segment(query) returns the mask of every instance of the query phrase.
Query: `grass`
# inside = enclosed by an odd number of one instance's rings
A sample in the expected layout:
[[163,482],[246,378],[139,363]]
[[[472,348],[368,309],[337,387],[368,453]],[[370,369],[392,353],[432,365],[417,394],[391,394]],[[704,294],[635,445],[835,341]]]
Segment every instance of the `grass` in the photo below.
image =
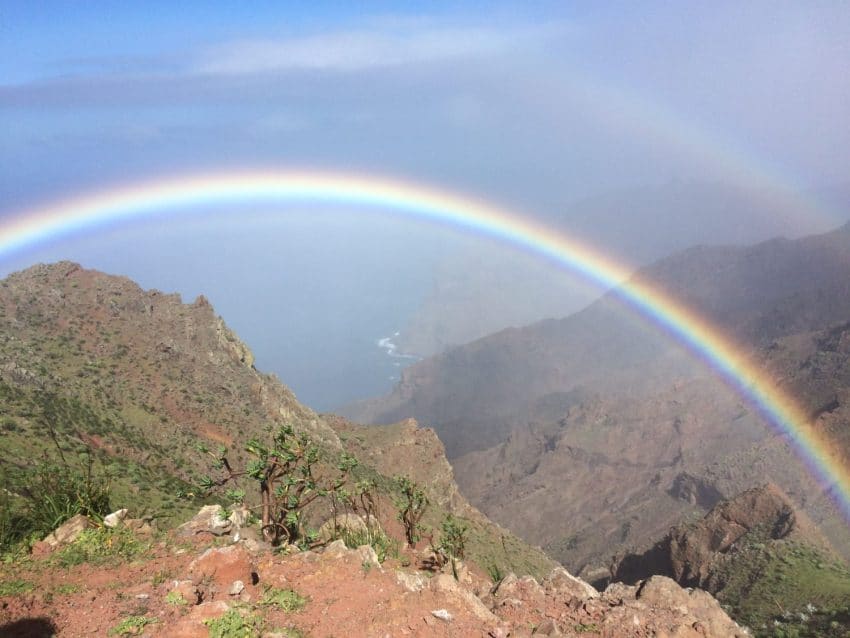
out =
[[131,636],[140,635],[147,625],[159,622],[156,618],[144,616],[131,616],[121,621],[119,624],[109,630],[109,635],[126,636]]
[[265,606],[273,606],[287,613],[291,613],[299,611],[304,608],[309,601],[309,599],[290,589],[281,589],[270,587],[265,589],[259,604]]
[[11,581],[0,582],[0,596],[17,596],[31,591],[34,589],[35,585],[31,582],[23,580],[13,580]]
[[165,602],[170,605],[181,606],[188,605],[188,602],[183,595],[183,594],[178,591],[172,591],[167,594],[165,598]]
[[370,546],[374,549],[380,563],[382,563],[389,557],[396,559],[400,559],[400,544],[398,540],[389,537],[381,531],[377,529],[370,533],[366,530],[356,530],[343,528],[340,532],[339,538],[345,543],[348,548],[355,549],[360,546],[366,545]]
[[[728,558],[717,576],[724,585],[717,598],[729,608],[729,614],[739,622],[752,628],[757,636],[776,638],[805,638],[817,636],[847,636],[850,594],[850,570],[811,546],[793,542],[779,541],[765,544],[752,542]],[[838,629],[830,629],[831,622],[838,622]]]
[[203,622],[208,628],[209,634],[209,638],[254,638],[260,636],[264,624],[262,618],[254,614],[246,613],[242,613],[236,609],[230,609],[220,617],[213,619],[209,619]]
[[149,545],[140,541],[131,531],[121,528],[115,529],[95,528],[85,530],[71,543],[57,551],[49,560],[55,565],[66,568],[85,563],[102,564],[109,562],[124,562],[143,556],[149,549]]

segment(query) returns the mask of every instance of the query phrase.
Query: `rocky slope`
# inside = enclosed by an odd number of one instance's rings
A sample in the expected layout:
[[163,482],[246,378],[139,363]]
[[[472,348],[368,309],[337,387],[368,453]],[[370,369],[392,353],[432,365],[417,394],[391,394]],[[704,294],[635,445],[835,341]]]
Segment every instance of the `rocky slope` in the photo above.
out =
[[[746,491],[733,499],[719,504],[699,521],[674,527],[659,541],[644,551],[621,556],[612,564],[611,579],[634,584],[651,575],[666,575],[682,585],[705,589],[733,607],[735,615],[757,629],[767,630],[769,625],[783,625],[793,618],[803,635],[827,635],[822,626],[835,623],[843,627],[850,625],[850,616],[841,604],[850,597],[850,570],[839,560],[821,534],[777,486],[768,485]],[[809,617],[802,623],[800,613]]]
[[[850,555],[850,539],[829,498],[794,458],[787,441],[768,432],[751,410],[690,358],[652,328],[640,323],[610,296],[574,316],[498,333],[411,366],[392,395],[353,407],[347,414],[373,422],[413,416],[434,428],[445,443],[463,492],[487,514],[547,549],[572,569],[588,574],[606,567],[610,549],[622,550],[658,537],[671,525],[689,516],[700,516],[722,496],[731,496],[767,480],[777,483],[816,521],[844,555]],[[641,270],[635,277],[650,280],[724,328],[762,365],[772,368],[789,392],[810,404],[819,428],[833,437],[839,449],[848,450],[848,416],[842,408],[847,386],[839,327],[850,315],[850,225],[829,233],[797,240],[774,240],[746,248],[696,247]]]
[[[380,453],[378,439],[357,448],[358,428],[340,419],[325,419],[300,404],[289,390],[275,378],[255,370],[250,350],[235,336],[203,297],[184,305],[178,296],[143,290],[130,280],[84,269],[73,263],[36,266],[0,281],[0,471],[6,491],[0,494],[0,541],[15,531],[14,516],[27,483],[44,463],[61,461],[85,473],[89,459],[96,474],[110,477],[112,502],[135,504],[139,516],[155,517],[165,528],[204,502],[197,487],[199,477],[212,472],[213,459],[201,450],[227,446],[231,463],[244,467],[248,459],[246,444],[251,438],[268,439],[270,430],[286,423],[307,434],[321,447],[320,468],[334,469],[347,446],[364,460],[353,479],[373,478],[385,507],[391,512],[395,493],[391,476],[412,472],[407,459]],[[539,574],[552,568],[551,560],[481,515],[459,495],[441,445],[432,431],[400,426],[392,449],[414,448],[442,472],[416,474],[434,503],[429,515],[436,526],[448,511],[474,520],[475,533],[470,554],[486,553],[489,561],[504,568]],[[493,557],[490,547],[503,545],[509,549]],[[368,459],[381,460],[377,470]]]
[[[211,542],[209,535],[192,533],[203,513],[178,531],[165,535],[139,535],[122,529],[85,531],[47,554],[18,560],[15,572],[0,575],[0,633],[11,638],[38,636],[140,635],[179,638],[205,638],[209,636],[282,637],[331,636],[464,636],[490,638],[545,636],[658,637],[664,636],[728,638],[747,635],[708,593],[698,590],[685,590],[669,578],[653,577],[635,586],[615,584],[602,593],[558,567],[541,580],[509,574],[495,583],[481,575],[474,565],[458,565],[457,577],[427,568],[427,556],[407,548],[381,561],[369,545],[349,549],[339,540],[318,551],[273,553],[252,539],[247,527]],[[89,550],[81,560],[80,547]]]

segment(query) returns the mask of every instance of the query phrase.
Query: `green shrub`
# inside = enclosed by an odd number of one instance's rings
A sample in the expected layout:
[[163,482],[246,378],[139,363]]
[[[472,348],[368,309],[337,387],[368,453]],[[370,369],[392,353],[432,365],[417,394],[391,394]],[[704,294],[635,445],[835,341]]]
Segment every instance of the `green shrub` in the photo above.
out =
[[225,474],[218,480],[208,476],[201,479],[201,488],[207,492],[245,478],[253,479],[258,490],[262,510],[261,519],[262,529],[265,539],[275,545],[283,543],[309,544],[311,540],[304,525],[303,514],[305,508],[318,499],[324,498],[342,488],[346,481],[349,473],[357,464],[354,458],[344,454],[339,464],[340,475],[333,477],[317,478],[314,473],[319,459],[319,447],[306,433],[297,433],[291,423],[280,426],[269,445],[254,438],[247,443],[246,451],[253,457],[248,463],[244,470],[237,469],[230,463],[226,448],[222,448],[216,453],[210,452],[203,443],[198,445],[199,451],[213,456],[216,468]]
[[13,580],[11,581],[0,582],[0,596],[15,596],[34,590],[34,584],[31,582],[23,580]]
[[260,636],[263,624],[262,619],[255,615],[246,613],[244,615],[235,609],[230,609],[220,617],[203,621],[208,628],[210,638],[252,638]]
[[147,625],[159,622],[156,618],[141,616],[132,616],[123,620],[116,626],[109,630],[109,635],[117,635],[121,636],[132,635],[140,635]]
[[125,561],[140,557],[149,549],[149,545],[143,543],[138,540],[132,531],[122,528],[114,529],[102,528],[86,529],[71,543],[57,551],[50,559],[54,564],[63,567],[69,567],[83,563],[102,564],[108,562]]
[[397,517],[404,527],[406,540],[411,549],[415,547],[420,538],[421,529],[420,522],[428,506],[429,502],[424,490],[410,478],[405,476],[396,476],[394,479],[401,496],[395,501],[398,512]]
[[309,600],[292,589],[279,589],[270,587],[265,589],[259,604],[266,606],[273,606],[287,613],[291,613],[302,610]]

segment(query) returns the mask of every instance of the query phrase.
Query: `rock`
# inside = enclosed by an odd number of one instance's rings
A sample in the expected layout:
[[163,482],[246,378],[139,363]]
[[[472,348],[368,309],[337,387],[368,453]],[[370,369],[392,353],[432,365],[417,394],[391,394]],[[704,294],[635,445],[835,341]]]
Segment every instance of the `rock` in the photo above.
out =
[[634,600],[636,597],[637,587],[618,582],[616,583],[612,583],[604,590],[604,597],[611,601],[615,601],[621,604],[628,600]]
[[368,545],[362,545],[356,548],[355,552],[358,556],[362,565],[368,565],[371,567],[380,567],[380,562],[374,548]]
[[225,547],[211,548],[205,551],[202,555],[191,562],[189,566],[189,572],[196,584],[205,581],[214,583],[220,591],[228,589],[235,580],[254,582],[253,578],[254,570],[250,554],[240,545],[230,545]]
[[207,638],[209,635],[209,630],[205,623],[205,621],[217,618],[226,613],[231,608],[225,601],[212,601],[203,603],[192,608],[191,612],[186,616],[178,620],[168,628],[168,636],[171,638]]
[[664,576],[653,576],[640,584],[636,593],[636,598],[646,604],[673,610],[678,610],[684,614],[688,613],[688,604],[690,600],[688,593],[673,580]]
[[202,598],[200,592],[192,580],[182,580],[180,581],[174,580],[168,593],[182,598],[188,605],[196,605],[200,603]]
[[342,540],[335,540],[326,546],[322,554],[323,557],[329,559],[338,559],[347,556],[350,551]]
[[187,536],[205,532],[218,536],[222,536],[229,533],[233,527],[233,523],[222,515],[225,513],[220,505],[209,505],[201,508],[197,514],[191,519],[179,527],[180,535]]
[[246,526],[251,516],[250,510],[243,504],[241,505],[234,505],[230,514],[227,519],[232,523],[233,527],[238,530]]
[[408,572],[401,570],[396,570],[396,581],[409,592],[419,592],[428,586],[428,578],[420,572]]
[[[319,536],[322,540],[327,541],[338,538],[342,532],[361,534],[364,536],[369,533],[369,529],[364,519],[360,515],[349,513],[341,514],[336,517],[336,527],[333,518],[326,520],[319,529]],[[372,520],[373,528],[378,525],[376,521]]]
[[559,627],[555,621],[547,618],[540,623],[532,632],[532,636],[543,636],[558,637],[563,635]]
[[[654,576],[639,585],[636,596],[638,601],[656,608],[672,611],[679,614],[681,618],[670,637],[687,638],[705,636],[720,638],[742,637],[749,635],[727,615],[720,605],[709,593],[697,589],[688,591],[682,588],[672,579],[662,576]],[[697,630],[699,626],[701,633]]]
[[237,596],[241,594],[245,588],[243,581],[239,580],[235,580],[231,585],[227,593],[231,596]]
[[155,525],[152,521],[144,519],[124,518],[123,521],[123,527],[127,529],[132,530],[137,534],[147,536],[152,535],[155,531]]
[[583,580],[572,575],[565,568],[557,567],[544,579],[543,586],[547,591],[556,593],[560,595],[569,595],[584,600],[599,597],[599,592],[592,586]]
[[117,528],[126,517],[129,509],[124,508],[111,513],[104,517],[103,522],[105,527],[112,528]]
[[49,547],[54,548],[60,545],[71,543],[85,530],[94,527],[93,522],[87,517],[81,514],[78,514],[73,517],[61,525],[43,540]]
[[452,576],[445,574],[438,574],[430,580],[429,588],[434,592],[443,594],[451,600],[465,608],[483,622],[493,624],[498,623],[498,618],[485,606],[483,602],[470,591],[458,583]]
[[453,616],[445,609],[438,609],[440,610],[435,610],[431,612],[433,616],[446,622],[452,622]]

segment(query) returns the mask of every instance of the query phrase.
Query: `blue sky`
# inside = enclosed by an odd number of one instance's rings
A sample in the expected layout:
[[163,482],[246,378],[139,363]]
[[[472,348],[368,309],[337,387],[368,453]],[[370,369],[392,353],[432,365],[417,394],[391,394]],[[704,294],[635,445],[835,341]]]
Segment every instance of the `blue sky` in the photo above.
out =
[[[276,166],[336,169],[403,177],[487,198],[541,217],[565,230],[586,233],[603,251],[624,252],[637,262],[689,242],[746,240],[816,231],[847,220],[846,200],[812,204],[811,190],[841,192],[850,182],[850,38],[850,8],[846,3],[748,2],[502,2],[318,2],[0,2],[0,218],[45,201],[155,176],[215,169]],[[125,246],[93,245],[94,238],[47,247],[2,266],[3,273],[32,259],[76,258],[88,265],[128,274],[150,285],[191,295],[204,291],[252,343],[271,349],[270,329],[238,310],[247,304],[205,276],[202,255],[225,254],[226,237],[211,232],[205,247],[187,253],[182,263],[166,252],[194,240],[180,235],[174,227],[165,243],[161,227],[136,230],[137,254]],[[713,184],[759,203],[725,229],[700,202],[710,198],[664,200],[663,189],[671,184]],[[425,270],[407,273],[425,290],[442,241],[404,243],[395,233],[400,252],[389,257],[372,244],[372,260],[351,255],[368,280],[399,255],[413,255],[420,244],[431,247],[417,255]],[[346,275],[326,267],[331,254],[278,263],[296,275],[277,282],[292,290],[298,280],[332,289]],[[625,209],[594,226],[599,200],[628,201],[627,192],[660,211],[655,225]],[[369,307],[393,308],[390,284],[365,296],[350,295],[341,313],[369,315]],[[228,265],[245,280],[267,264],[244,259]],[[299,371],[279,363],[294,354],[285,352],[267,360],[287,380]],[[390,323],[402,324],[414,303],[408,299]],[[346,326],[322,326],[343,344]],[[382,237],[378,228],[362,228],[363,236]]]

